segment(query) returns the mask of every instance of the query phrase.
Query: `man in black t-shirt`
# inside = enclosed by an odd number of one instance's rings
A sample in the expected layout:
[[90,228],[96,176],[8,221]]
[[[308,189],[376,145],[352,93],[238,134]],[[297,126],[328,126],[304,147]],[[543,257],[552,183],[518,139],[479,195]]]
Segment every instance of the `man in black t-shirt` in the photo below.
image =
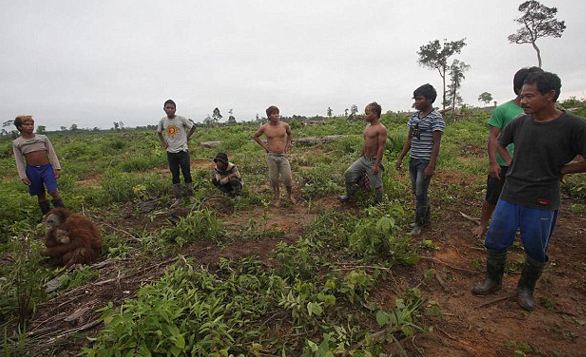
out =
[[[586,155],[586,121],[573,115],[559,110],[555,103],[560,93],[561,81],[557,75],[547,72],[538,72],[528,76],[522,88],[521,101],[525,114],[516,119],[505,128],[498,142],[502,149],[511,143],[515,143],[515,152],[485,240],[485,246],[487,250],[487,270],[485,282],[471,289],[474,295],[485,295],[498,290],[501,286],[507,250],[513,243],[517,229],[520,229],[522,243],[526,254],[526,258],[517,289],[518,301],[522,308],[530,311],[534,309],[533,291],[547,260],[547,248],[560,202],[560,179],[566,174],[586,172],[586,161],[569,163],[577,155]],[[511,157],[504,157],[508,162]]]

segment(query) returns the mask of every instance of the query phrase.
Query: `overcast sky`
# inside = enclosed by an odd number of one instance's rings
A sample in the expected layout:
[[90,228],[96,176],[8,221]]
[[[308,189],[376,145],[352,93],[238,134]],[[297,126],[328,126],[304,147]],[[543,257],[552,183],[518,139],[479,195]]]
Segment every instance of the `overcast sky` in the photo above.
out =
[[[521,67],[538,64],[532,46],[510,44],[506,37],[519,27],[513,20],[521,15],[516,9],[521,1],[420,0],[368,1],[333,0],[257,1],[233,0],[197,1],[105,0],[99,1],[59,0],[43,1],[21,0],[0,0],[0,117],[3,122],[21,114],[33,114],[37,124],[53,129],[77,123],[81,128],[111,128],[113,121],[122,121],[128,126],[156,124],[163,115],[162,106],[167,97],[176,100],[178,114],[200,121],[217,106],[226,118],[231,107],[237,120],[250,120],[273,104],[280,106],[282,115],[325,115],[329,105],[337,115],[356,103],[361,110],[370,101],[378,101],[385,111],[410,109],[413,89],[424,83],[433,83],[441,97],[441,79],[438,73],[417,65],[419,47],[435,39],[457,40],[465,37],[467,45],[457,58],[472,66],[463,82],[462,95],[467,104],[478,105],[478,95],[487,90],[500,103],[512,97],[512,74]],[[584,42],[586,34],[586,1],[543,0],[544,5],[558,7],[558,19],[566,21],[567,28],[562,37],[539,39],[544,69],[557,73],[562,78],[562,98],[586,96]]]

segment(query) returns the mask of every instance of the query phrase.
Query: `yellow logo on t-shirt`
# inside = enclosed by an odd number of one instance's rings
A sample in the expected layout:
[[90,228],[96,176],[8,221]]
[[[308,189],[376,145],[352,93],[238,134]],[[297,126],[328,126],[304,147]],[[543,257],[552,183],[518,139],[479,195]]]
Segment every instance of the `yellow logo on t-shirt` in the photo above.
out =
[[178,134],[179,130],[178,129],[175,125],[171,125],[167,127],[167,134],[172,137]]

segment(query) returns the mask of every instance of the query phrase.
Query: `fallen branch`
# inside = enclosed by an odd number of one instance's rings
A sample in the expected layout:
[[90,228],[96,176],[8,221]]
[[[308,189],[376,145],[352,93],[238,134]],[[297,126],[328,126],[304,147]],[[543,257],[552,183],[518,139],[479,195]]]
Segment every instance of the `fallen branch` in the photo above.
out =
[[456,338],[452,336],[440,328],[436,326],[434,328],[441,332],[447,337],[452,340],[460,344],[466,351],[472,355],[477,355],[477,351],[471,346],[466,342]]
[[436,271],[434,275],[437,281],[445,292],[449,292],[450,291],[448,286],[447,285],[439,275],[440,274]]
[[459,212],[462,217],[477,224],[480,224],[480,220],[479,219],[468,215],[460,211],[461,212]]
[[141,242],[141,240],[135,236],[128,232],[122,229],[118,228],[106,223],[102,222],[100,224],[105,226],[116,231],[123,233],[127,235],[132,239],[130,240],[137,242]]
[[430,261],[434,263],[440,264],[448,267],[454,270],[455,270],[471,274],[476,274],[476,272],[466,269],[453,266],[447,263],[435,258],[431,257],[421,256],[421,259],[424,260]]
[[509,295],[491,300],[482,304],[478,305],[477,308],[481,308],[503,301],[513,298],[517,297],[516,296],[515,294],[510,294],[512,295]]

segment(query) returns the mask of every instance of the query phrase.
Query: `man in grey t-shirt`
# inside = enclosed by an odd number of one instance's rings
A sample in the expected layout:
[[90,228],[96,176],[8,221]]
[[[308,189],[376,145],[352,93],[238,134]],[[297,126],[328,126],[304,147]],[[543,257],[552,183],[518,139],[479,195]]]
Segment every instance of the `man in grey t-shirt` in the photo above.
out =
[[162,146],[166,149],[169,167],[172,174],[173,191],[175,198],[172,207],[179,204],[182,194],[179,172],[181,169],[184,179],[187,196],[193,196],[192,177],[190,171],[190,159],[188,149],[188,141],[195,131],[195,126],[191,121],[181,116],[175,115],[176,105],[174,101],[170,99],[164,103],[164,110],[166,114],[160,121],[157,128],[157,132]]

